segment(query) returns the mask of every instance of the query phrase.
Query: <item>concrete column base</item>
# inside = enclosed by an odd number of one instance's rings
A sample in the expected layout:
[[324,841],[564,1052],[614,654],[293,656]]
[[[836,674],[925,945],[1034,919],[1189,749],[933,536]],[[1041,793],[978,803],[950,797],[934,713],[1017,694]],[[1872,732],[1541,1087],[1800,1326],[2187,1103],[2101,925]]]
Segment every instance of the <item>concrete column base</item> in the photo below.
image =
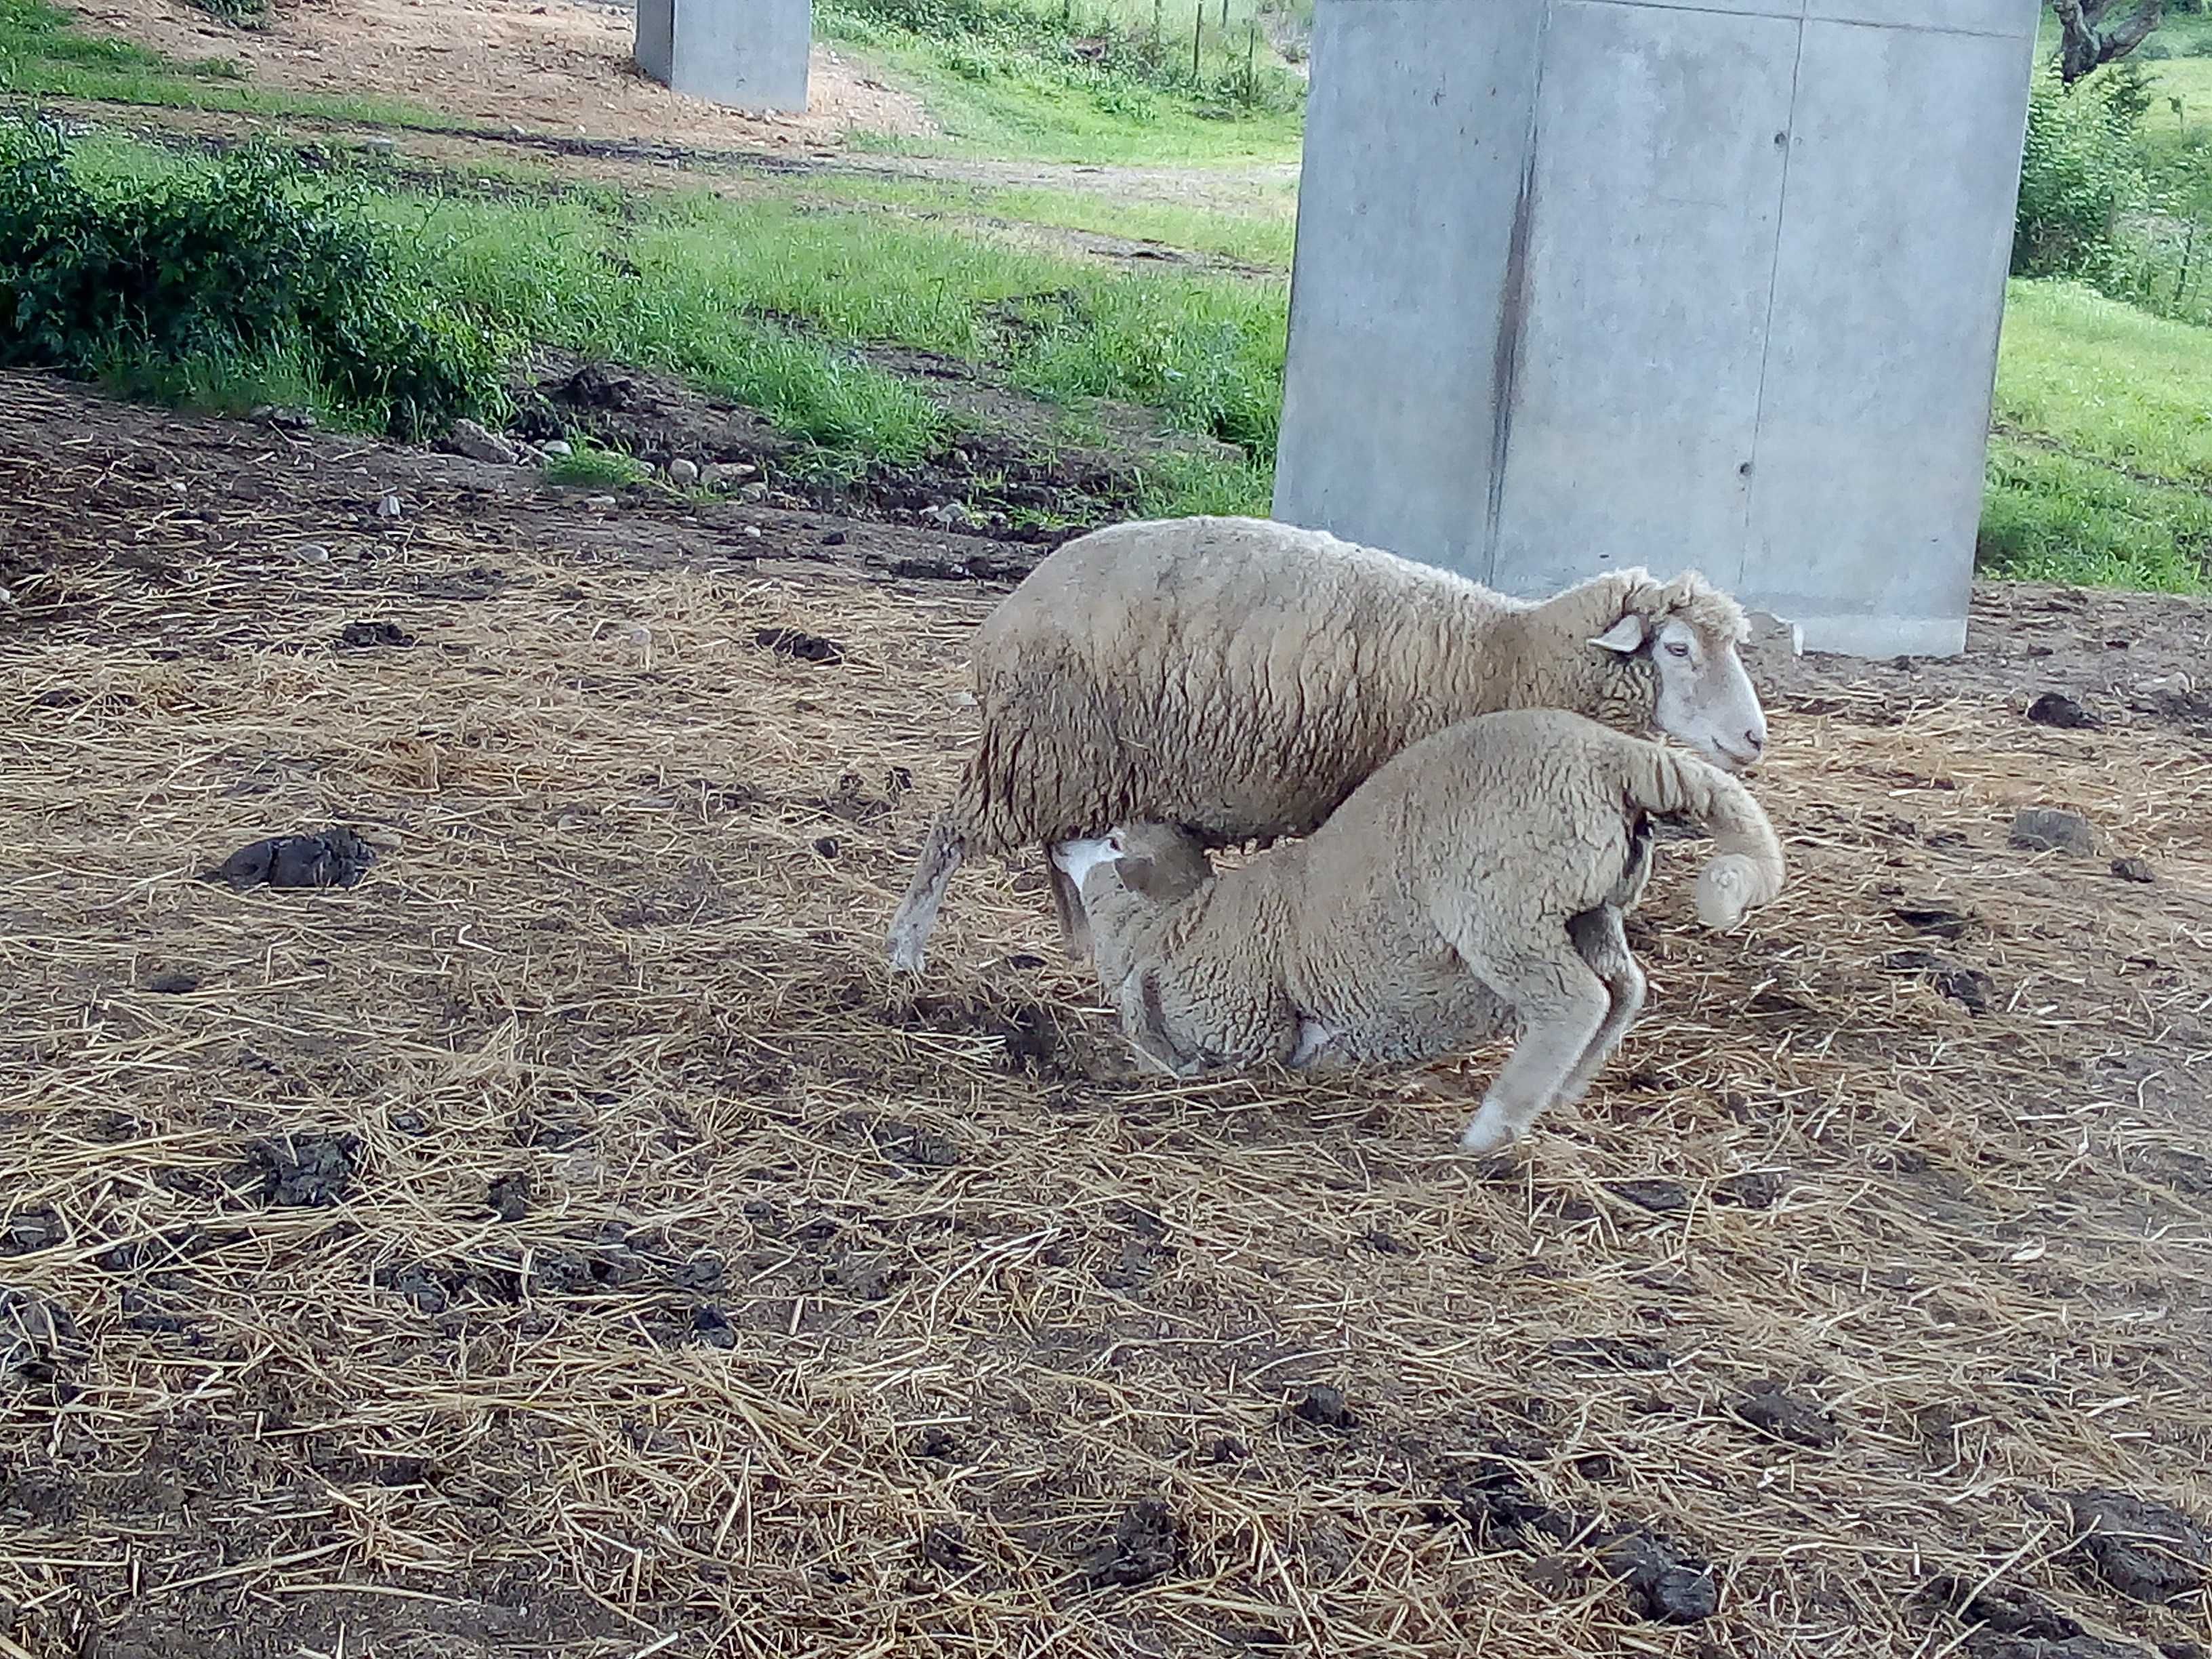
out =
[[1275,514],[1441,566],[1524,597],[1551,592],[1609,567],[1698,568],[1753,605],[1802,624],[1807,648],[1937,655],[1962,649],[2039,0],[1318,0]]
[[811,0],[638,0],[635,57],[645,75],[673,90],[743,110],[803,113],[807,106],[811,25]]

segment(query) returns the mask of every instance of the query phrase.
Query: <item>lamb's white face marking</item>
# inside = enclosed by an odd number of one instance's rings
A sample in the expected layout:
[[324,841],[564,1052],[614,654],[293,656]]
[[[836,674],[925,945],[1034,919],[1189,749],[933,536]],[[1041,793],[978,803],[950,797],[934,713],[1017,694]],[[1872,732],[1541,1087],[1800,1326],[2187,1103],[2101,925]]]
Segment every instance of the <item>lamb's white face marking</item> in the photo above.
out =
[[1647,649],[1657,672],[1658,690],[1654,723],[1661,732],[1697,750],[1730,771],[1741,771],[1757,763],[1768,738],[1766,721],[1756,692],[1733,641],[1716,647],[1689,623],[1669,617],[1649,638],[1643,619],[1631,613],[1592,642],[1626,656]]
[[1055,844],[1051,852],[1054,864],[1068,876],[1080,896],[1091,872],[1101,864],[1117,861],[1122,850],[1118,840],[1111,836],[1103,838],[1073,840]]

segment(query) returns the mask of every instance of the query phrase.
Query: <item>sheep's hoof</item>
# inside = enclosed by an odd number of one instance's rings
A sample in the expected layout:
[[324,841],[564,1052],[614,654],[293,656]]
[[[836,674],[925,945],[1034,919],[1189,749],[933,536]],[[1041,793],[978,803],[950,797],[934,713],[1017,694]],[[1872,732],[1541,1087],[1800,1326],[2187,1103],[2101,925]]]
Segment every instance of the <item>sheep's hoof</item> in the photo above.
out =
[[1507,1152],[1517,1138],[1516,1131],[1492,1108],[1486,1106],[1469,1124],[1460,1138],[1461,1149],[1480,1158]]
[[919,976],[925,965],[925,954],[921,948],[907,942],[902,941],[890,945],[887,952],[890,963],[894,972]]

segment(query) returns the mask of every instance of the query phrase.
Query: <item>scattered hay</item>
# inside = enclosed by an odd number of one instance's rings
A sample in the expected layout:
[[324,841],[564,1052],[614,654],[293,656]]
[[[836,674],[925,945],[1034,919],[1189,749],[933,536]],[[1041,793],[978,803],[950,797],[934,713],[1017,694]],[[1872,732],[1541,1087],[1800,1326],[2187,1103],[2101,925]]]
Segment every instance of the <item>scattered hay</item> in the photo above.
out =
[[[1451,1137],[1497,1055],[1414,1078],[1314,1086],[1268,1077],[1169,1087],[1133,1073],[1088,985],[1058,963],[1037,872],[964,872],[920,992],[889,982],[878,934],[965,736],[959,653],[988,598],[817,575],[645,571],[493,542],[492,503],[345,540],[270,513],[256,543],[215,551],[166,489],[94,452],[0,472],[0,489],[70,547],[0,629],[0,1637],[44,1659],[100,1628],[114,1652],[1196,1654],[1280,1649],[1344,1655],[1946,1654],[1996,1607],[2047,1609],[2037,1629],[2179,1643],[2212,1623],[2202,1578],[2134,1600],[2065,1494],[2115,1493],[2212,1517],[2203,1078],[2212,759],[2126,719],[2095,734],[2029,725],[1996,701],[1902,700],[1839,684],[1776,714],[1764,794],[1790,842],[1796,885],[1741,936],[1695,932],[1674,854],[1638,924],[1654,1006],[1589,1103],[1544,1121],[1528,1161],[1501,1171],[1455,1156]],[[357,825],[381,853],[359,884],[305,896],[193,881],[205,849],[331,821]],[[2059,804],[2160,866],[2156,889],[2006,844],[2015,809]],[[1988,988],[1979,1013],[1887,960],[1925,938]],[[416,640],[404,652],[335,645],[367,610]],[[763,629],[838,641],[836,660],[756,646]],[[312,533],[337,550],[310,569],[283,550]]]

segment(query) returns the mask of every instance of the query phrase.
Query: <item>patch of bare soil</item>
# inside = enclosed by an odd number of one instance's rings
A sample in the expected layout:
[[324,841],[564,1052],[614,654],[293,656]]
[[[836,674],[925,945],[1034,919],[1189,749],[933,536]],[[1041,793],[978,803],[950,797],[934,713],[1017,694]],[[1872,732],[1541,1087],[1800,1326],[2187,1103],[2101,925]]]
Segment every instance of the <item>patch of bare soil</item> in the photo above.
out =
[[1232,459],[1239,453],[1222,443],[1163,430],[1151,410],[1100,400],[1087,410],[1110,447],[1073,443],[1058,435],[1065,411],[988,380],[959,360],[908,349],[877,346],[854,354],[880,368],[921,383],[959,422],[955,436],[938,453],[911,466],[878,466],[851,481],[829,481],[809,472],[803,448],[744,406],[702,395],[671,376],[581,360],[564,351],[541,351],[529,379],[519,387],[514,434],[527,441],[586,438],[625,451],[657,469],[684,459],[701,467],[736,467],[744,474],[728,485],[745,495],[789,507],[807,505],[908,525],[958,527],[1000,540],[1046,549],[1079,531],[1129,514],[1137,498],[1137,466],[1175,449]]
[[[1737,935],[1698,932],[1674,848],[1636,925],[1654,1003],[1613,1071],[1505,1173],[1452,1151],[1494,1054],[1409,1077],[1168,1085],[1134,1074],[1090,983],[1060,964],[1036,871],[963,871],[921,988],[889,981],[879,935],[971,730],[962,657],[1002,585],[910,580],[891,571],[994,544],[809,510],[629,495],[603,507],[458,458],[117,407],[47,379],[0,377],[0,1652],[34,1658],[915,1654],[1465,1656],[2182,1659],[2212,1625],[2212,1168],[2205,1158],[2212,955],[2212,744],[2190,687],[2151,684],[2202,647],[2204,605],[1989,589],[1961,664],[1765,664],[1775,739],[1757,784],[1790,845],[1793,886]],[[2013,846],[2022,805],[2081,814],[2088,855]],[[324,885],[244,885],[264,858]]]
[[829,142],[851,131],[921,137],[933,130],[918,100],[887,86],[839,53],[817,44],[811,59],[810,109],[803,115],[749,115],[666,90],[638,72],[633,59],[635,13],[563,0],[277,0],[266,30],[232,28],[180,0],[102,0],[79,9],[90,22],[178,58],[231,58],[259,82],[295,91],[403,100],[459,118],[608,139],[691,145],[774,149]]

